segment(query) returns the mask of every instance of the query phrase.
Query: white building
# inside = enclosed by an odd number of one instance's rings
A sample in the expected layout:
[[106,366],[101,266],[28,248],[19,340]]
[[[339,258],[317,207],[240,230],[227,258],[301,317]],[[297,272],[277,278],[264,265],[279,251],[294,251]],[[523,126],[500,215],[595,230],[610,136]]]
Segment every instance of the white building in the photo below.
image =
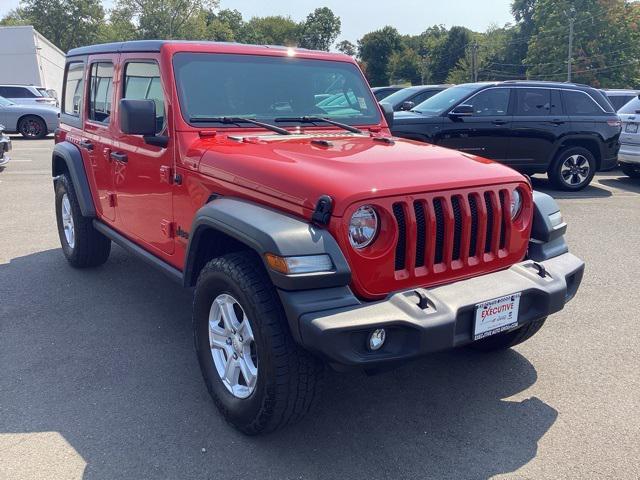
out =
[[13,27],[0,27],[0,84],[16,84],[42,86],[48,89],[53,89],[60,95],[62,88],[65,60],[65,54],[31,26],[17,26]]

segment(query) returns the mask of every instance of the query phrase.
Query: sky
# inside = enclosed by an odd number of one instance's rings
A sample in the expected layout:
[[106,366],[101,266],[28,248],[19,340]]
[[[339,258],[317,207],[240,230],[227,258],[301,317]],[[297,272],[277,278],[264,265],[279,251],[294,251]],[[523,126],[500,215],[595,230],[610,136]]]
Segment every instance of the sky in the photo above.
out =
[[[433,24],[442,24],[446,26],[461,25],[476,31],[484,31],[491,25],[502,25],[513,20],[510,11],[511,0],[327,0],[323,1],[311,0],[220,0],[221,8],[238,9],[246,20],[254,16],[278,15],[289,16],[298,21],[303,19],[316,8],[326,6],[332,9],[342,19],[342,33],[338,40],[347,39],[354,42],[368,32],[389,25],[396,27],[401,34],[418,34]],[[18,0],[0,0],[0,16],[18,5]],[[112,6],[113,0],[104,1],[106,8]]]

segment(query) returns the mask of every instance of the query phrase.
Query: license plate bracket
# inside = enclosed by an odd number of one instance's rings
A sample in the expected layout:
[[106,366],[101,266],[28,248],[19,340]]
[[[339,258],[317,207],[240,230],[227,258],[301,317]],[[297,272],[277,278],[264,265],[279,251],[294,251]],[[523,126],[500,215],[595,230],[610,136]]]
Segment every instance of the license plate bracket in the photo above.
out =
[[627,123],[625,129],[625,133],[637,133],[638,131],[638,123]]
[[514,328],[518,323],[519,304],[522,292],[518,292],[476,304],[475,311],[475,316],[473,337],[474,341]]

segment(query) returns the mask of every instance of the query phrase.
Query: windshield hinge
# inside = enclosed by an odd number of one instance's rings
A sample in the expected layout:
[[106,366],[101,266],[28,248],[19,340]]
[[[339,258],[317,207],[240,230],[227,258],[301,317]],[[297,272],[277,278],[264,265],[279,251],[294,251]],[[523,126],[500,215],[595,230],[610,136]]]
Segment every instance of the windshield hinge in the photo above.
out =
[[321,195],[318,200],[314,211],[312,215],[312,221],[318,225],[325,226],[329,224],[330,219],[333,205],[333,201],[331,197],[327,195]]

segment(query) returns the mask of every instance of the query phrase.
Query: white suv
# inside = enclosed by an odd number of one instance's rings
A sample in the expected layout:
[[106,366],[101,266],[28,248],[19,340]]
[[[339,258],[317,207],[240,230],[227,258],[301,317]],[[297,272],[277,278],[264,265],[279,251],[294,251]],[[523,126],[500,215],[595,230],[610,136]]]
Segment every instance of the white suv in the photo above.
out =
[[28,105],[39,105],[57,107],[57,99],[51,97],[47,90],[43,87],[38,87],[30,85],[0,85],[0,97],[3,97],[17,104]]
[[633,178],[640,178],[640,95],[631,100],[618,111],[618,114],[623,123],[620,139],[621,146],[618,156],[618,160],[623,171],[627,175]]

